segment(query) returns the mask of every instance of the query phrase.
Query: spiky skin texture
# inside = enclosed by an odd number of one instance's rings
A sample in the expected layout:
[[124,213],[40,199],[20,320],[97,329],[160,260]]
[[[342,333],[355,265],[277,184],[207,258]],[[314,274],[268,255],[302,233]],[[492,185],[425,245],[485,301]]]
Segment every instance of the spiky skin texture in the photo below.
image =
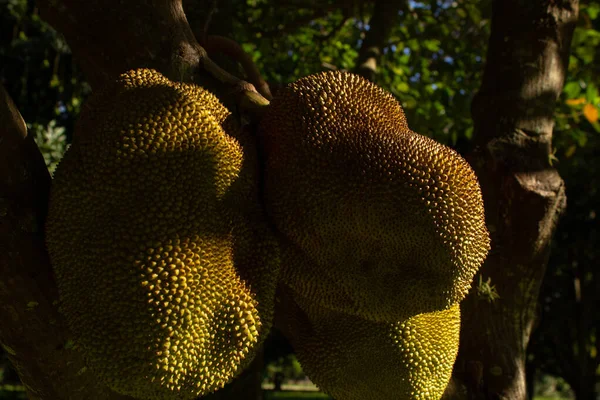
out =
[[90,100],[80,118],[72,145],[57,169],[52,187],[47,228],[47,243],[59,290],[62,310],[91,368],[115,391],[141,399],[191,399],[221,388],[249,363],[271,325],[275,287],[278,276],[278,250],[258,206],[256,149],[251,138],[230,122],[228,110],[210,93],[198,86],[171,82],[154,70],[135,70],[122,75],[115,84]]
[[472,279],[488,252],[489,238],[484,221],[483,203],[477,178],[467,162],[453,150],[409,129],[402,108],[391,95],[363,78],[345,72],[325,72],[303,78],[279,91],[261,122],[259,130],[264,159],[264,195],[267,212],[283,238],[286,247],[282,269],[283,280],[298,293],[326,307],[376,321],[394,322],[414,315],[448,308],[463,299],[470,287]]
[[460,321],[460,308],[458,303],[447,310],[417,315],[402,321],[393,323],[369,321],[355,316],[327,309],[299,296],[291,296],[291,292],[284,293],[280,292],[286,305],[286,314],[282,323],[278,324],[290,341],[305,373],[319,388],[337,400],[440,400],[449,381],[459,345]]

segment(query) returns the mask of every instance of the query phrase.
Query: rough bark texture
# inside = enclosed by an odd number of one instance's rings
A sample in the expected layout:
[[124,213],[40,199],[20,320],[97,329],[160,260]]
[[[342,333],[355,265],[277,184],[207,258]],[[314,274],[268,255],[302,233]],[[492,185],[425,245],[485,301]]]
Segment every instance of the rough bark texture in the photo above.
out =
[[64,35],[77,60],[93,88],[101,88],[105,82],[130,69],[144,67],[157,69],[172,80],[189,81],[200,59],[198,44],[189,26],[180,0],[85,0],[37,0],[43,18]]
[[406,7],[406,0],[377,0],[374,7],[373,14],[369,22],[370,29],[366,34],[360,50],[355,70],[354,72],[372,81],[377,71],[377,67],[384,48],[386,47],[392,28],[398,23],[400,10]]
[[472,110],[478,149],[470,160],[480,179],[486,208],[487,223],[492,237],[492,250],[480,272],[484,281],[490,278],[501,298],[490,303],[477,294],[478,276],[474,283],[474,288],[463,304],[463,321],[460,352],[455,367],[455,383],[459,390],[451,398],[521,400],[527,398],[525,371],[526,350],[535,319],[538,294],[548,259],[550,242],[557,219],[566,206],[566,200],[563,181],[550,163],[554,107],[563,87],[569,55],[570,42],[577,18],[578,0],[495,0],[493,4],[492,31],[482,86],[474,100]]
[[72,347],[69,332],[58,310],[58,298],[44,243],[43,227],[46,214],[50,177],[41,154],[31,136],[27,135],[25,124],[12,101],[0,85],[0,322],[0,343],[5,350],[23,382],[30,399],[124,399],[128,398],[113,393],[98,381],[86,367],[80,354]]

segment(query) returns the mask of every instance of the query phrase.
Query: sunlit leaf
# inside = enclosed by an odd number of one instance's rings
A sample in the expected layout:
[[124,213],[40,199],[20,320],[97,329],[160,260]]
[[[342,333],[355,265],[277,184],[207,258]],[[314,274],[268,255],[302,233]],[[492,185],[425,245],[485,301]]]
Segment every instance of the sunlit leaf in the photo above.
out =
[[591,4],[586,7],[586,10],[585,10],[591,19],[596,19],[600,13],[600,4]]
[[586,104],[583,109],[583,113],[586,118],[590,123],[594,123],[598,122],[599,116],[598,108],[592,104]]
[[568,105],[573,106],[581,105],[586,103],[586,99],[584,98],[573,98],[572,99],[568,99],[564,102]]

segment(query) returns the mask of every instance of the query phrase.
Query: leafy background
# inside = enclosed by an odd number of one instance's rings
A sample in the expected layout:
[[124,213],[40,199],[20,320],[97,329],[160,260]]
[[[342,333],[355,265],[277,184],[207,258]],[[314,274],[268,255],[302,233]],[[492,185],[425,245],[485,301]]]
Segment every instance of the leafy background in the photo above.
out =
[[[538,394],[569,396],[568,386],[582,376],[598,380],[600,375],[600,342],[598,338],[600,318],[595,306],[600,303],[600,239],[598,218],[600,201],[600,158],[598,154],[600,138],[600,1],[588,0],[580,4],[580,17],[573,41],[566,86],[556,108],[553,163],[559,170],[567,185],[568,210],[560,222],[540,299],[539,321],[529,349],[528,366],[530,388]],[[481,81],[490,28],[491,4],[489,0],[441,0],[413,1],[403,2],[398,23],[393,29],[383,55],[375,81],[395,95],[404,107],[412,129],[449,145],[464,153],[470,151],[473,128],[469,107]],[[358,2],[316,1],[229,0],[217,14],[212,25],[240,43],[251,56],[274,89],[308,74],[327,69],[354,70],[361,44],[370,28],[371,4]],[[41,19],[33,0],[0,0],[0,80],[17,104],[51,171],[55,168],[70,140],[78,113],[90,91],[63,38]],[[290,379],[302,379],[303,375],[289,349],[276,338],[270,338],[265,376],[272,378],[278,371]],[[18,392],[18,381],[3,354],[0,358],[0,400]],[[195,3],[187,0],[183,5],[193,15]]]

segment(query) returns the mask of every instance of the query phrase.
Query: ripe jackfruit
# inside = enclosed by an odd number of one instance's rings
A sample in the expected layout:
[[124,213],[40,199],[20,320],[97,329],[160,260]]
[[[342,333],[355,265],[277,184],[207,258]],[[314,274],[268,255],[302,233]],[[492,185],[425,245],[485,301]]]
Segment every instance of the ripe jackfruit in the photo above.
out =
[[280,292],[280,299],[285,305],[285,312],[277,325],[289,340],[307,376],[322,390],[337,400],[440,400],[449,381],[459,345],[460,321],[460,308],[457,304],[446,310],[420,314],[399,322],[390,323],[369,321],[355,316],[327,309],[299,296],[292,296],[284,288]]
[[282,262],[282,279],[298,293],[319,302],[322,306],[376,321],[395,322],[414,315],[448,308],[465,297],[473,277],[489,250],[489,237],[485,226],[482,198],[476,176],[466,161],[451,149],[410,130],[401,107],[392,96],[363,78],[345,72],[326,72],[305,77],[281,90],[262,119],[259,130],[264,160],[264,197],[267,211],[286,244],[287,261]]
[[225,107],[210,93],[196,85],[171,82],[155,71],[144,69],[127,72],[110,88],[90,100],[80,118],[73,143],[57,169],[52,188],[47,228],[47,244],[56,275],[62,310],[91,368],[116,391],[142,399],[190,399],[221,388],[252,360],[254,353],[270,328],[278,267],[278,248],[263,218],[258,199],[256,148],[250,135],[237,128]]

